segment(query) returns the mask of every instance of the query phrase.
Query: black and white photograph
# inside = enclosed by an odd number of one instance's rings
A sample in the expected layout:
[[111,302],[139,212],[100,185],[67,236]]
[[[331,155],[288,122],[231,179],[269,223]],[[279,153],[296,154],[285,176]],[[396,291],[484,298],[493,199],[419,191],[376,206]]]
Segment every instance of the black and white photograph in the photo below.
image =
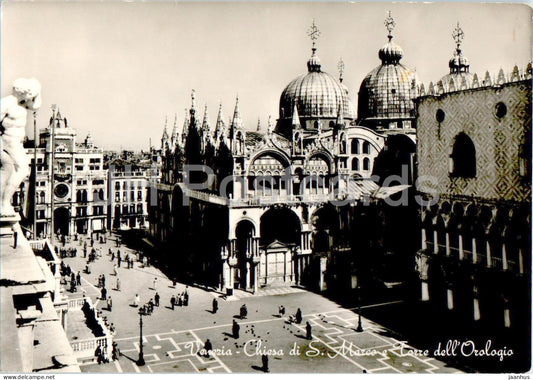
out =
[[412,375],[504,374],[505,379],[529,379],[531,367],[531,242],[532,8],[528,3],[420,2],[340,2],[22,1],[0,2],[1,155],[0,166],[0,371],[4,379],[51,379],[91,375],[152,377],[164,374],[333,375]]

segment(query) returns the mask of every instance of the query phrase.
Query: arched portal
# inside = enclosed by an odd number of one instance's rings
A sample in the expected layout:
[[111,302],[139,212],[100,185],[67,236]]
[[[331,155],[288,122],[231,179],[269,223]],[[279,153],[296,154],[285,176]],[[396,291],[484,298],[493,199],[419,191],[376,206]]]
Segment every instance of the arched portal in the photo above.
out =
[[69,235],[69,227],[70,213],[65,207],[61,207],[54,210],[54,225],[55,233],[63,235]]
[[291,284],[295,279],[295,272],[293,259],[296,246],[300,246],[301,223],[299,218],[293,211],[288,208],[282,208],[274,207],[265,212],[261,218],[260,223],[261,240],[260,259],[258,274],[258,282],[263,285],[280,284]]
[[289,244],[300,244],[300,239],[301,225],[299,217],[291,210],[287,208],[271,208],[262,215],[260,222],[261,245],[265,246],[277,240],[282,243]]
[[333,243],[333,240],[339,232],[339,217],[334,207],[329,204],[318,209],[313,215],[311,219],[311,222],[313,230],[313,250],[317,252],[323,252],[328,251]]
[[[238,261],[238,271],[235,271],[236,278],[234,279],[234,283],[239,285],[242,289],[247,287],[246,280],[248,275],[247,259],[251,253],[252,247],[252,239],[255,233],[255,228],[252,222],[248,220],[241,220],[237,225],[235,230],[236,242],[236,254]],[[256,279],[251,279],[252,284]]]

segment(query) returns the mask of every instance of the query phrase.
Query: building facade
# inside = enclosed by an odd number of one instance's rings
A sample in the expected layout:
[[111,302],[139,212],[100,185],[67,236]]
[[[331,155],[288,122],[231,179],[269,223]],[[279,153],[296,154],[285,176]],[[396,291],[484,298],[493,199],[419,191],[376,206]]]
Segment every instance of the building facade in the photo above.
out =
[[108,180],[110,197],[107,211],[108,219],[108,229],[115,229],[148,228],[148,189],[151,183],[150,179],[152,170],[151,166],[137,160],[126,160],[118,158],[106,162],[108,169]]
[[515,351],[515,357],[529,363],[531,298],[531,64],[524,71],[515,66],[511,73],[485,74],[483,79],[468,72],[468,60],[462,56],[459,39],[456,53],[450,62],[450,73],[436,83],[421,89],[421,96],[418,100],[418,174],[430,180],[421,182],[418,191],[428,202],[421,210],[421,248],[416,256],[420,298],[436,311],[450,320],[457,320],[471,335],[481,332],[480,336],[509,344]]
[[[401,48],[391,42],[392,25],[388,23],[389,41],[379,52],[382,64],[369,75],[378,78],[362,85],[368,93],[378,97],[389,96],[395,108],[400,100],[402,112],[383,113],[383,108],[367,107],[365,117],[359,123],[348,90],[342,82],[342,75],[337,79],[323,71],[315,44],[317,30],[313,23],[309,33],[313,43],[311,56],[307,62],[307,71],[289,83],[281,93],[278,120],[269,119],[267,130],[262,132],[246,130],[242,122],[238,98],[232,116],[226,124],[221,105],[214,128],[210,125],[206,106],[201,123],[194,92],[181,135],[175,122],[171,135],[165,130],[162,137],[163,165],[162,183],[157,187],[157,206],[150,209],[150,231],[154,240],[167,246],[169,259],[178,270],[191,277],[231,291],[235,288],[254,290],[264,286],[302,284],[325,290],[329,279],[340,277],[331,269],[344,267],[347,273],[341,280],[351,286],[351,270],[349,226],[354,217],[351,207],[366,200],[377,199],[385,193],[376,177],[392,173],[391,161],[409,166],[407,172],[412,173],[415,133],[413,96],[416,92],[416,75],[399,63],[403,53]],[[183,169],[187,165],[204,165],[214,169],[203,173],[193,173]],[[398,79],[407,73],[412,80],[407,83]]]
[[[81,143],[77,142],[77,131],[69,125],[67,119],[61,115],[59,110],[54,110],[48,126],[40,131],[38,144],[36,148],[28,148],[27,153],[31,158],[32,173],[23,186],[27,190],[23,193],[31,195],[25,200],[27,217],[31,223],[33,208],[35,206],[35,229],[36,236],[49,236],[51,232],[53,214],[54,232],[61,235],[86,234],[105,229],[107,224],[107,201],[108,197],[107,172],[104,168],[103,152],[101,148],[96,147],[90,134]],[[24,195],[20,192],[15,197],[18,204],[22,203]],[[35,178],[35,182],[29,180]]]

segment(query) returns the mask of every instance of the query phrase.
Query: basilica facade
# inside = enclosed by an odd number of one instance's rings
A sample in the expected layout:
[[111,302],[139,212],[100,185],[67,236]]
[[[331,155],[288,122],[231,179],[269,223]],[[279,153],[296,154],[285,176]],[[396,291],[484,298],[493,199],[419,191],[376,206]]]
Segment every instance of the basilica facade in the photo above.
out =
[[[266,132],[259,130],[253,131],[243,125],[238,98],[232,116],[226,124],[220,105],[215,125],[209,122],[207,105],[202,118],[198,113],[194,91],[181,133],[176,119],[171,133],[165,128],[162,138],[163,164],[162,180],[157,189],[157,206],[150,209],[150,231],[154,240],[166,244],[170,262],[176,263],[176,269],[197,280],[209,283],[231,292],[235,287],[254,291],[260,287],[297,284],[309,285],[324,291],[333,278],[349,286],[356,286],[349,254],[351,243],[352,206],[381,199],[406,188],[412,180],[416,135],[413,100],[418,90],[417,75],[400,62],[404,51],[392,41],[393,19],[387,17],[388,41],[379,51],[380,65],[369,73],[361,85],[359,93],[359,119],[341,75],[338,79],[323,70],[316,48],[317,27],[313,24],[309,32],[313,45],[306,72],[290,82],[281,93],[277,120],[269,119]],[[400,187],[381,182],[387,175],[400,173],[403,164],[406,168],[406,183]],[[201,172],[189,171],[190,165],[204,165],[212,169]],[[331,269],[335,266],[348,268],[342,279]]]

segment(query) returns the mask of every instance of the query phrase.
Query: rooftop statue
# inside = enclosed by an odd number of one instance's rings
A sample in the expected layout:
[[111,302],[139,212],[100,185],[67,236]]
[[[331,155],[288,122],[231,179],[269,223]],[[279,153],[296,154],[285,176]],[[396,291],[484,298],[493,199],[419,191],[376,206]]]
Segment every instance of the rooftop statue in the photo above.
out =
[[1,120],[0,125],[1,143],[0,176],[1,184],[0,215],[4,217],[13,216],[16,214],[11,202],[14,193],[22,181],[29,173],[29,159],[23,146],[23,142],[25,135],[25,128],[27,121],[27,111],[36,111],[41,105],[41,86],[37,79],[33,79],[19,78],[13,82],[13,94],[1,99],[0,103],[1,109]]

